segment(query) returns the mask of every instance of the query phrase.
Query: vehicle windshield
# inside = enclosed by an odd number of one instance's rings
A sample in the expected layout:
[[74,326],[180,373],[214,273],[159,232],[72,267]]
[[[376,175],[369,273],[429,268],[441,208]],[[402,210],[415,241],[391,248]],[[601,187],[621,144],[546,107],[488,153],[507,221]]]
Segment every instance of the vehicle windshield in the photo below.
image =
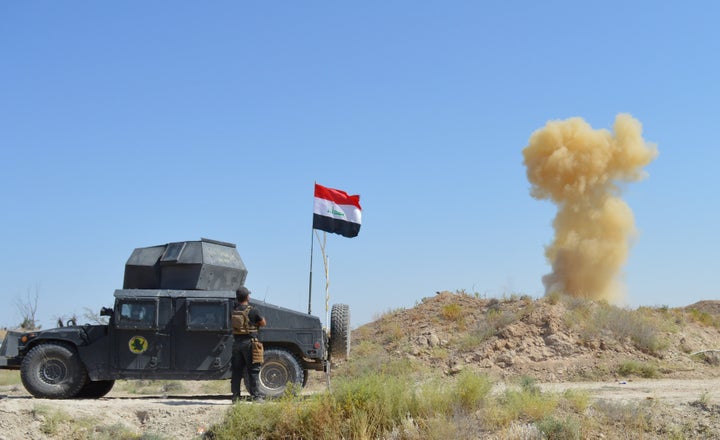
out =
[[131,328],[156,328],[156,313],[157,305],[155,301],[134,301],[121,304],[118,315],[118,327]]

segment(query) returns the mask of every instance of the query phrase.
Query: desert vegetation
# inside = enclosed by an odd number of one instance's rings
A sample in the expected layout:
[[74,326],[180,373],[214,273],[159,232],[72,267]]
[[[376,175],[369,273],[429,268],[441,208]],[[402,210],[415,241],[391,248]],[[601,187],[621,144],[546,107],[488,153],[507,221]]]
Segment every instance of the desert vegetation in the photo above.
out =
[[493,380],[486,376],[465,372],[449,379],[424,375],[421,380],[413,373],[396,374],[385,371],[370,374],[363,368],[358,368],[358,376],[338,378],[331,391],[309,396],[288,395],[276,402],[263,405],[236,405],[229,411],[224,422],[212,428],[207,436],[218,439],[252,438],[271,439],[301,438],[306,439],[379,439],[383,438],[420,439],[474,438],[518,432],[533,433],[534,438],[581,438],[583,430],[583,414],[587,406],[587,398],[577,393],[567,395],[541,392],[531,379],[522,380],[500,394],[492,394]]
[[[41,437],[89,439],[150,439],[173,438],[173,423],[167,419],[168,409],[137,409],[137,402],[198,393],[216,403],[200,410],[216,416],[190,429],[198,438],[221,439],[239,438],[256,439],[521,439],[693,439],[720,438],[720,408],[711,389],[700,393],[679,405],[655,396],[640,400],[599,399],[581,387],[549,387],[585,381],[613,384],[672,379],[720,377],[717,347],[720,334],[718,303],[697,304],[683,308],[658,307],[622,308],[603,302],[553,295],[538,299],[512,294],[495,299],[462,291],[442,292],[418,301],[413,308],[390,310],[354,331],[351,359],[333,367],[330,389],[319,373],[311,378],[310,390],[291,390],[284,397],[261,404],[227,403],[228,381],[193,382],[171,381],[118,381],[107,403],[111,408],[126,407],[127,418],[106,420],[91,411],[81,413],[49,401],[31,402],[29,416],[39,428]],[[21,389],[17,371],[0,371],[0,386]],[[193,414],[179,406],[185,419]]]
[[[240,438],[275,439],[408,439],[465,438],[532,439],[639,438],[706,438],[719,434],[716,428],[673,415],[673,410],[658,399],[635,403],[594,400],[582,389],[559,392],[543,391],[537,380],[614,380],[618,378],[660,378],[690,365],[702,369],[710,364],[687,356],[687,346],[707,343],[702,336],[718,336],[714,321],[697,311],[661,307],[630,310],[595,301],[553,295],[540,299],[514,295],[498,299],[487,299],[464,292],[445,292],[423,300],[413,308],[388,311],[372,323],[355,330],[353,356],[335,374],[332,389],[310,396],[287,395],[280,400],[263,405],[234,405],[222,423],[211,428],[207,437],[219,439]],[[699,336],[688,333],[688,322],[698,322],[712,331]],[[671,363],[678,351],[684,354],[682,366]],[[561,379],[549,368],[565,370]],[[711,404],[710,416],[720,414]],[[698,396],[697,405],[708,398]]]

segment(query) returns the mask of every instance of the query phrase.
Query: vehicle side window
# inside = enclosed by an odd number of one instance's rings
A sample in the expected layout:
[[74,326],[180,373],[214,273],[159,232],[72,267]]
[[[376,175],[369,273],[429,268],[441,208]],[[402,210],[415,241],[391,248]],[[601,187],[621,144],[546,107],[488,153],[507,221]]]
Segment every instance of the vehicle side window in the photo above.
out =
[[118,328],[147,329],[153,329],[157,328],[157,301],[153,300],[142,300],[140,301],[131,301],[122,303],[116,313],[116,322]]
[[229,330],[227,302],[223,301],[197,301],[189,300],[187,304],[187,329],[199,331],[212,331]]

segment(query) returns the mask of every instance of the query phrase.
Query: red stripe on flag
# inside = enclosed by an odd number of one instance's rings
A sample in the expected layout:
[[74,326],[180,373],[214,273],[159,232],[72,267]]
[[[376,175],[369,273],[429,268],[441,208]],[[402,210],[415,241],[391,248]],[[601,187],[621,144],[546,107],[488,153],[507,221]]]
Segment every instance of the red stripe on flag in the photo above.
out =
[[343,191],[326,187],[315,183],[315,197],[332,201],[340,205],[353,205],[360,209],[362,209],[360,205],[360,195],[349,195]]

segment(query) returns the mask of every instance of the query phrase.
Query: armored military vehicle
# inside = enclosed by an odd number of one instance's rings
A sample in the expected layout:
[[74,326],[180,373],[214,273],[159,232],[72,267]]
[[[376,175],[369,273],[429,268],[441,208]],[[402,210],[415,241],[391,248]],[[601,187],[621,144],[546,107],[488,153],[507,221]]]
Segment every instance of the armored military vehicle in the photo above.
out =
[[[235,290],[244,284],[248,272],[234,244],[205,239],[135,249],[126,263],[123,288],[115,291],[114,308],[103,308],[101,315],[110,317],[107,325],[71,325],[48,330],[27,332],[9,331],[0,348],[0,369],[19,369],[23,385],[36,398],[99,398],[108,393],[117,379],[153,379],[198,380],[227,379],[231,374],[232,330],[230,317],[235,298]],[[259,386],[268,397],[283,394],[288,385],[304,386],[311,370],[328,371],[330,360],[348,357],[350,345],[349,307],[342,304],[332,305],[329,334],[317,317],[252,299],[250,303],[266,317],[267,325],[260,330],[259,338],[265,345],[264,363],[260,371]]]

